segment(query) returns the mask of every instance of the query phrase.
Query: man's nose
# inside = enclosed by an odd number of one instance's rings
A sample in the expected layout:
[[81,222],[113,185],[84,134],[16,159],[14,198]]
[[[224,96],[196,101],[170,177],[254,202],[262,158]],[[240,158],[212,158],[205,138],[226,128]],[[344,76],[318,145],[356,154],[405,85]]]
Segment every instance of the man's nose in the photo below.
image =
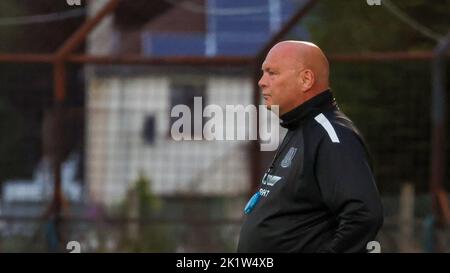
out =
[[263,88],[267,87],[267,85],[266,80],[264,75],[263,75],[258,82],[259,87],[262,89],[265,89]]

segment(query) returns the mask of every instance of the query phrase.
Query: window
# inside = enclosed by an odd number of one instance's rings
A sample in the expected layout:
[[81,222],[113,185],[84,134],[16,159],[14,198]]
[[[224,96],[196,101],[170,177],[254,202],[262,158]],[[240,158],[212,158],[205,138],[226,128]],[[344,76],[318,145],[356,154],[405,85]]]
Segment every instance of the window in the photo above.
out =
[[155,138],[155,117],[154,115],[150,115],[146,117],[145,117],[142,134],[143,134],[143,138],[145,143],[150,145],[154,144]]
[[[191,82],[176,82],[171,85],[170,96],[170,101],[169,116],[173,108],[177,105],[186,105],[190,110],[190,122],[191,140],[195,137],[203,139],[202,136],[203,126],[207,120],[203,116],[203,108],[206,104],[205,86],[201,83]],[[195,106],[194,101],[194,98],[201,99],[201,105],[196,106],[201,108],[196,110],[201,113],[202,122],[197,124],[197,128],[195,127],[194,118],[194,110]],[[180,116],[178,117],[170,117],[170,122],[168,130],[168,136],[170,137],[172,125],[175,124],[173,123],[182,117]],[[186,130],[183,127],[182,130]]]

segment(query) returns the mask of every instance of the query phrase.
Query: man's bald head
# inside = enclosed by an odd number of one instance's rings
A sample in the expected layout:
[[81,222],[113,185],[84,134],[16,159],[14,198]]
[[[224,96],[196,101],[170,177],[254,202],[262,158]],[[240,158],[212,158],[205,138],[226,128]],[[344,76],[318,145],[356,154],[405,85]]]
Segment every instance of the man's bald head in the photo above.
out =
[[280,114],[287,112],[329,88],[329,66],[328,61],[321,49],[312,43],[300,41],[284,41],[275,45],[268,53],[262,66],[263,74],[259,82],[259,86],[261,87],[267,107],[269,108],[273,105],[279,105]]
[[301,41],[294,41],[283,41],[276,44],[269,52],[267,56],[276,55],[273,57],[280,57],[286,60],[286,62],[294,68],[296,67],[300,67],[304,69],[309,69],[314,73],[315,81],[311,91],[321,92],[329,88],[329,63],[325,55],[319,47],[313,43]]

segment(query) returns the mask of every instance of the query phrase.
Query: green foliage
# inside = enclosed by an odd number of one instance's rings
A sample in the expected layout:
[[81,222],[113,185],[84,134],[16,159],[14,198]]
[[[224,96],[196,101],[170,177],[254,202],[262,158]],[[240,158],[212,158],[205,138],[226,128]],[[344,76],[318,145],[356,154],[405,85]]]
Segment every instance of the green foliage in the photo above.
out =
[[[365,0],[351,0],[347,1],[321,0],[306,19],[306,24],[311,32],[312,40],[319,45],[328,53],[375,51],[396,51],[433,49],[435,42],[419,33],[390,13],[386,7],[380,6],[368,6]],[[444,36],[449,30],[448,14],[450,14],[450,1],[446,0],[433,1],[421,0],[391,0],[392,3],[419,23]]]
[[151,191],[151,185],[149,179],[147,178],[141,173],[139,177],[136,182],[135,188],[133,190],[137,193],[139,213],[139,217],[143,217],[141,218],[152,216],[153,213],[160,210],[161,206],[161,202]]
[[[0,130],[1,134],[0,141],[0,181],[2,181],[13,178],[22,178],[24,174],[23,170],[26,169],[31,170],[32,166],[24,166],[24,161],[23,159],[27,157],[27,152],[25,149],[28,144],[23,142],[23,137],[25,134],[25,130],[23,117],[12,108],[7,98],[2,98],[0,95]],[[31,173],[27,174],[31,176]]]
[[[431,81],[430,62],[425,61],[381,62],[377,61],[368,63],[347,63],[331,62],[331,86],[342,110],[355,122],[367,141],[373,158],[376,178],[381,192],[385,193],[398,191],[400,183],[410,182],[415,184],[418,192],[428,190],[430,143],[430,111]],[[310,32],[313,42],[317,43],[327,54],[342,53],[431,50],[436,46],[436,42],[412,28],[393,15],[385,6],[370,6],[363,0],[338,1],[334,0],[321,0],[307,17],[305,22]],[[420,24],[441,35],[445,35],[449,30],[450,1],[446,0],[433,1],[419,0],[390,0],[393,4]]]
[[[14,47],[14,43],[17,39],[20,34],[19,28],[8,26],[0,26],[0,37],[5,37],[0,44],[0,52],[8,52]],[[10,17],[14,16],[20,12],[20,8],[16,1],[0,1],[0,18]]]
[[151,192],[151,181],[141,173],[138,179],[134,182],[132,187],[128,192],[127,198],[121,206],[121,215],[129,219],[122,233],[122,238],[119,247],[119,251],[132,252],[175,252],[175,244],[172,238],[169,234],[168,226],[154,220],[155,215],[160,211],[161,205],[160,199]]
[[368,143],[373,160],[377,182],[382,193],[396,192],[401,184],[405,182],[415,183],[417,191],[425,191],[427,187],[429,164],[430,134],[430,75],[428,63],[418,62],[408,62],[406,63],[377,63],[359,64],[355,70],[355,64],[334,64],[332,70],[332,87],[340,107],[354,122],[360,130]]

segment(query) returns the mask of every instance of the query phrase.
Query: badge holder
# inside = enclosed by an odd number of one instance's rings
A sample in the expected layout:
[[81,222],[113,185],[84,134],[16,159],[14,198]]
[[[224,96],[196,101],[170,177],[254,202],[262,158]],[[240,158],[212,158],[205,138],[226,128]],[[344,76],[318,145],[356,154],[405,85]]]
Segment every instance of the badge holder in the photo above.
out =
[[260,199],[261,195],[260,195],[259,191],[253,195],[247,203],[244,209],[244,213],[247,214],[249,214],[254,208]]

